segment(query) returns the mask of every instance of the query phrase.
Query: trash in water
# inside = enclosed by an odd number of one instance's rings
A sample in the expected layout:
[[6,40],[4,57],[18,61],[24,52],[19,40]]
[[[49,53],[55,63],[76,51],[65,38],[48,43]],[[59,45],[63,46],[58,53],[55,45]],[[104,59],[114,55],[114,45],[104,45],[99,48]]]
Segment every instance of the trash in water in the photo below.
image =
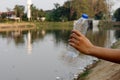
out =
[[56,77],[56,80],[60,80],[60,77]]
[[76,80],[78,77],[77,73],[76,75],[75,73],[74,78]]

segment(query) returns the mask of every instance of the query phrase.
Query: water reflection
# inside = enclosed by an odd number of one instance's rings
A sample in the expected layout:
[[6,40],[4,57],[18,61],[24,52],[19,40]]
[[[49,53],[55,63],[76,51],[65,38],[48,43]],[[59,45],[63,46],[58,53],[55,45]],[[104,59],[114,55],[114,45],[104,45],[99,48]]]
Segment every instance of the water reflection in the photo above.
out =
[[[56,47],[58,44],[58,47],[61,42],[66,44],[67,46],[68,42],[68,39],[71,32],[70,30],[45,30],[41,29],[43,30],[35,30],[29,31],[19,32],[21,31],[17,32],[19,31],[9,32],[0,32],[0,34],[2,37],[3,38],[7,38],[9,44],[12,39],[13,39],[15,44],[17,45],[15,46],[24,45],[25,43],[25,36],[27,36],[28,48],[28,53],[31,53],[32,48],[32,44],[35,43],[36,43],[40,40],[43,40],[46,35],[51,34],[52,34],[54,38],[53,42],[54,40],[56,44]],[[90,30],[86,33],[88,34],[86,35],[90,40],[93,44],[104,47],[110,47],[112,44],[113,43],[120,37],[119,32],[120,34],[120,30],[101,30],[93,32],[94,31]]]
[[[58,79],[67,80],[71,80],[74,78],[73,77],[77,76],[77,73],[82,72],[83,67],[86,67],[87,64],[91,64],[96,58],[95,58],[81,54],[78,57],[74,58],[68,56],[65,52],[67,49],[69,36],[71,32],[70,30],[62,30],[64,29],[58,30],[50,30],[42,29],[40,30],[32,30],[24,31],[19,33],[11,32],[0,32],[0,49],[1,47],[0,54],[0,67],[1,65],[0,72],[0,80],[9,80],[10,77],[12,77],[11,80],[16,80],[15,77],[24,80],[34,80],[32,79],[41,80],[53,80]],[[92,30],[89,30],[86,35],[90,40],[94,44],[100,46],[108,47],[108,45],[110,46],[113,42],[120,38],[120,31],[118,30],[101,30],[93,32]],[[10,75],[10,76],[8,75],[12,73],[17,75]],[[4,77],[4,78],[1,76],[6,76],[7,73],[7,77]],[[29,56],[25,54],[30,54],[30,56]],[[12,65],[12,69],[11,71],[11,67]],[[14,35],[17,34],[17,36]]]
[[[26,35],[27,37],[27,41],[28,53],[31,53],[32,49],[32,44],[35,43],[40,42],[38,41],[43,40],[46,35],[51,34],[53,35],[54,39],[53,41],[55,42],[56,46],[60,46],[59,45],[61,42],[67,45],[68,45],[68,39],[71,32],[70,30],[47,30],[43,29],[45,30],[41,29],[43,30],[35,30],[20,32],[17,31],[13,32],[0,32],[0,34],[2,38],[7,38],[7,42],[10,43],[10,42],[13,38],[15,44],[17,45],[15,46],[24,45],[25,45]],[[113,43],[120,37],[119,32],[120,34],[120,30],[101,30],[94,32],[91,30],[90,29],[87,33],[87,35],[86,35],[90,40],[93,44],[104,47],[110,47],[112,44]]]
[[120,30],[116,30],[115,32],[115,36],[117,40],[118,39],[120,38]]
[[114,44],[117,40],[115,36],[115,30],[111,30],[107,31],[107,36],[105,46],[106,47],[110,48],[113,44],[113,42]]
[[[54,36],[56,44],[59,44],[61,42],[68,43],[68,39],[71,31],[63,30],[36,30],[38,31],[34,30],[33,31],[29,31],[19,32],[0,32],[0,36],[1,34],[2,38],[6,38],[11,37],[14,41],[16,45],[16,46],[22,44],[26,43],[25,42],[25,36],[28,36],[28,41],[32,43],[36,42],[37,41],[42,40],[44,37],[45,36],[48,34],[52,34]],[[31,39],[33,40],[30,40]]]
[[93,33],[90,29],[87,33],[87,35],[86,35],[94,45],[100,46],[104,47],[105,42],[107,37],[106,38],[107,34],[106,36],[106,31],[100,30],[99,32]]
[[27,42],[28,54],[31,54],[32,52],[32,48],[31,37],[31,33],[32,32],[28,31],[28,36],[27,34],[28,37]]

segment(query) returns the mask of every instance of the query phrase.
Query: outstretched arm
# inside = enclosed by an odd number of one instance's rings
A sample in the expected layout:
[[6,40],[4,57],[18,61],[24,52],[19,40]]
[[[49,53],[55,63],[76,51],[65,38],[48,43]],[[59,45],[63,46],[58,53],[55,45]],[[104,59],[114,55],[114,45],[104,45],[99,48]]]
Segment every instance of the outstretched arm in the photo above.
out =
[[94,45],[82,34],[78,31],[77,30],[73,30],[71,36],[70,34],[69,44],[75,48],[79,51],[85,54],[93,56],[106,60],[113,62],[118,63],[120,64],[120,49],[114,49],[99,47]]

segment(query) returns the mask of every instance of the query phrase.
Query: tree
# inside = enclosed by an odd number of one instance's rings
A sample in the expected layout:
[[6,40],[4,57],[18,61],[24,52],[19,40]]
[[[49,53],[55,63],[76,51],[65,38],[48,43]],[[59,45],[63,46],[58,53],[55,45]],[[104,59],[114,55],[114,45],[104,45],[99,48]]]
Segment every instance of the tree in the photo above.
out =
[[70,20],[70,9],[68,8],[66,8],[62,6],[58,8],[53,10],[47,14],[47,20],[52,21],[66,21]]
[[80,19],[80,17],[83,13],[87,13],[89,16],[89,9],[88,0],[72,0],[68,3],[70,4],[71,15],[76,13],[77,20],[79,17]]
[[36,8],[37,7],[32,4],[31,7],[31,12],[32,20],[36,20],[38,16],[38,9]]
[[60,5],[56,3],[55,5],[55,9],[54,9],[48,13],[47,14],[46,18],[47,18],[48,21],[68,21],[75,20],[77,16],[77,14],[75,10],[71,7],[71,3],[72,2],[69,1],[65,2],[66,3],[62,6],[60,6]]
[[[81,14],[85,13],[89,15],[89,17],[93,18],[97,15],[98,16],[99,14],[102,18],[104,16],[104,13],[105,15],[108,10],[107,7],[107,2],[106,4],[105,0],[69,0],[71,1],[66,1],[64,5],[62,6],[69,7],[71,11],[70,12],[71,15],[76,13],[77,19],[81,16]],[[101,16],[101,12],[103,15],[103,16]],[[101,17],[100,19],[102,19]]]
[[54,3],[55,9],[59,8],[60,6],[60,4],[58,3]]
[[111,6],[113,6],[109,4],[111,3],[108,4],[106,1],[107,0],[70,0],[66,1],[63,5],[64,6],[58,6],[60,5],[56,3],[55,5],[55,9],[51,10],[53,11],[47,14],[47,19],[48,17],[49,21],[59,21],[66,20],[70,21],[71,20],[75,20],[81,17],[82,14],[84,13],[88,14],[90,18],[93,18],[101,20],[102,19],[106,19],[108,17],[109,13],[109,11],[111,7],[110,6],[108,10],[108,5]]
[[8,16],[7,15],[6,13],[2,13],[1,15],[1,19],[5,20],[4,19]]
[[25,7],[22,5],[15,5],[14,9],[16,17],[20,17],[21,21],[24,14]]
[[43,12],[43,9],[39,9],[41,10],[38,10],[38,17],[45,17],[46,14],[44,10]]
[[38,20],[40,18],[45,16],[45,12],[41,9],[35,8],[37,7],[32,4],[31,7],[31,12],[32,20]]
[[119,8],[115,11],[114,16],[116,19],[116,21],[120,21],[120,8]]
[[106,9],[105,5],[106,6],[105,2],[102,0],[97,1],[99,0],[95,1],[93,6],[94,10],[93,9],[94,13],[95,19],[101,20],[103,17],[103,16],[106,12],[105,8]]
[[73,20],[77,19],[77,11],[72,7],[73,3],[73,1],[66,1],[63,6],[64,7],[69,9],[70,11],[68,12],[71,12],[67,15],[69,15],[69,20]]
[[[106,2],[107,3],[106,6],[107,6],[107,9],[109,9],[107,10],[107,18],[109,20],[111,19],[111,13],[113,13],[113,10],[112,7],[114,5],[114,2],[115,0],[106,0]],[[117,0],[116,0],[117,1]]]

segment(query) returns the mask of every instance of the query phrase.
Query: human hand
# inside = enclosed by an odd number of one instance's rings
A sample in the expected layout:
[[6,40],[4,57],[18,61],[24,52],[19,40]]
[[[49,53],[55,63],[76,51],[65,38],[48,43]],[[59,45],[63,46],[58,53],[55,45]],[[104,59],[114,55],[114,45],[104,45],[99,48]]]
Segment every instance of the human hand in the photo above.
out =
[[81,33],[77,30],[73,30],[71,36],[70,34],[69,44],[76,49],[81,52],[85,54],[89,55],[91,50],[93,49],[94,45]]

